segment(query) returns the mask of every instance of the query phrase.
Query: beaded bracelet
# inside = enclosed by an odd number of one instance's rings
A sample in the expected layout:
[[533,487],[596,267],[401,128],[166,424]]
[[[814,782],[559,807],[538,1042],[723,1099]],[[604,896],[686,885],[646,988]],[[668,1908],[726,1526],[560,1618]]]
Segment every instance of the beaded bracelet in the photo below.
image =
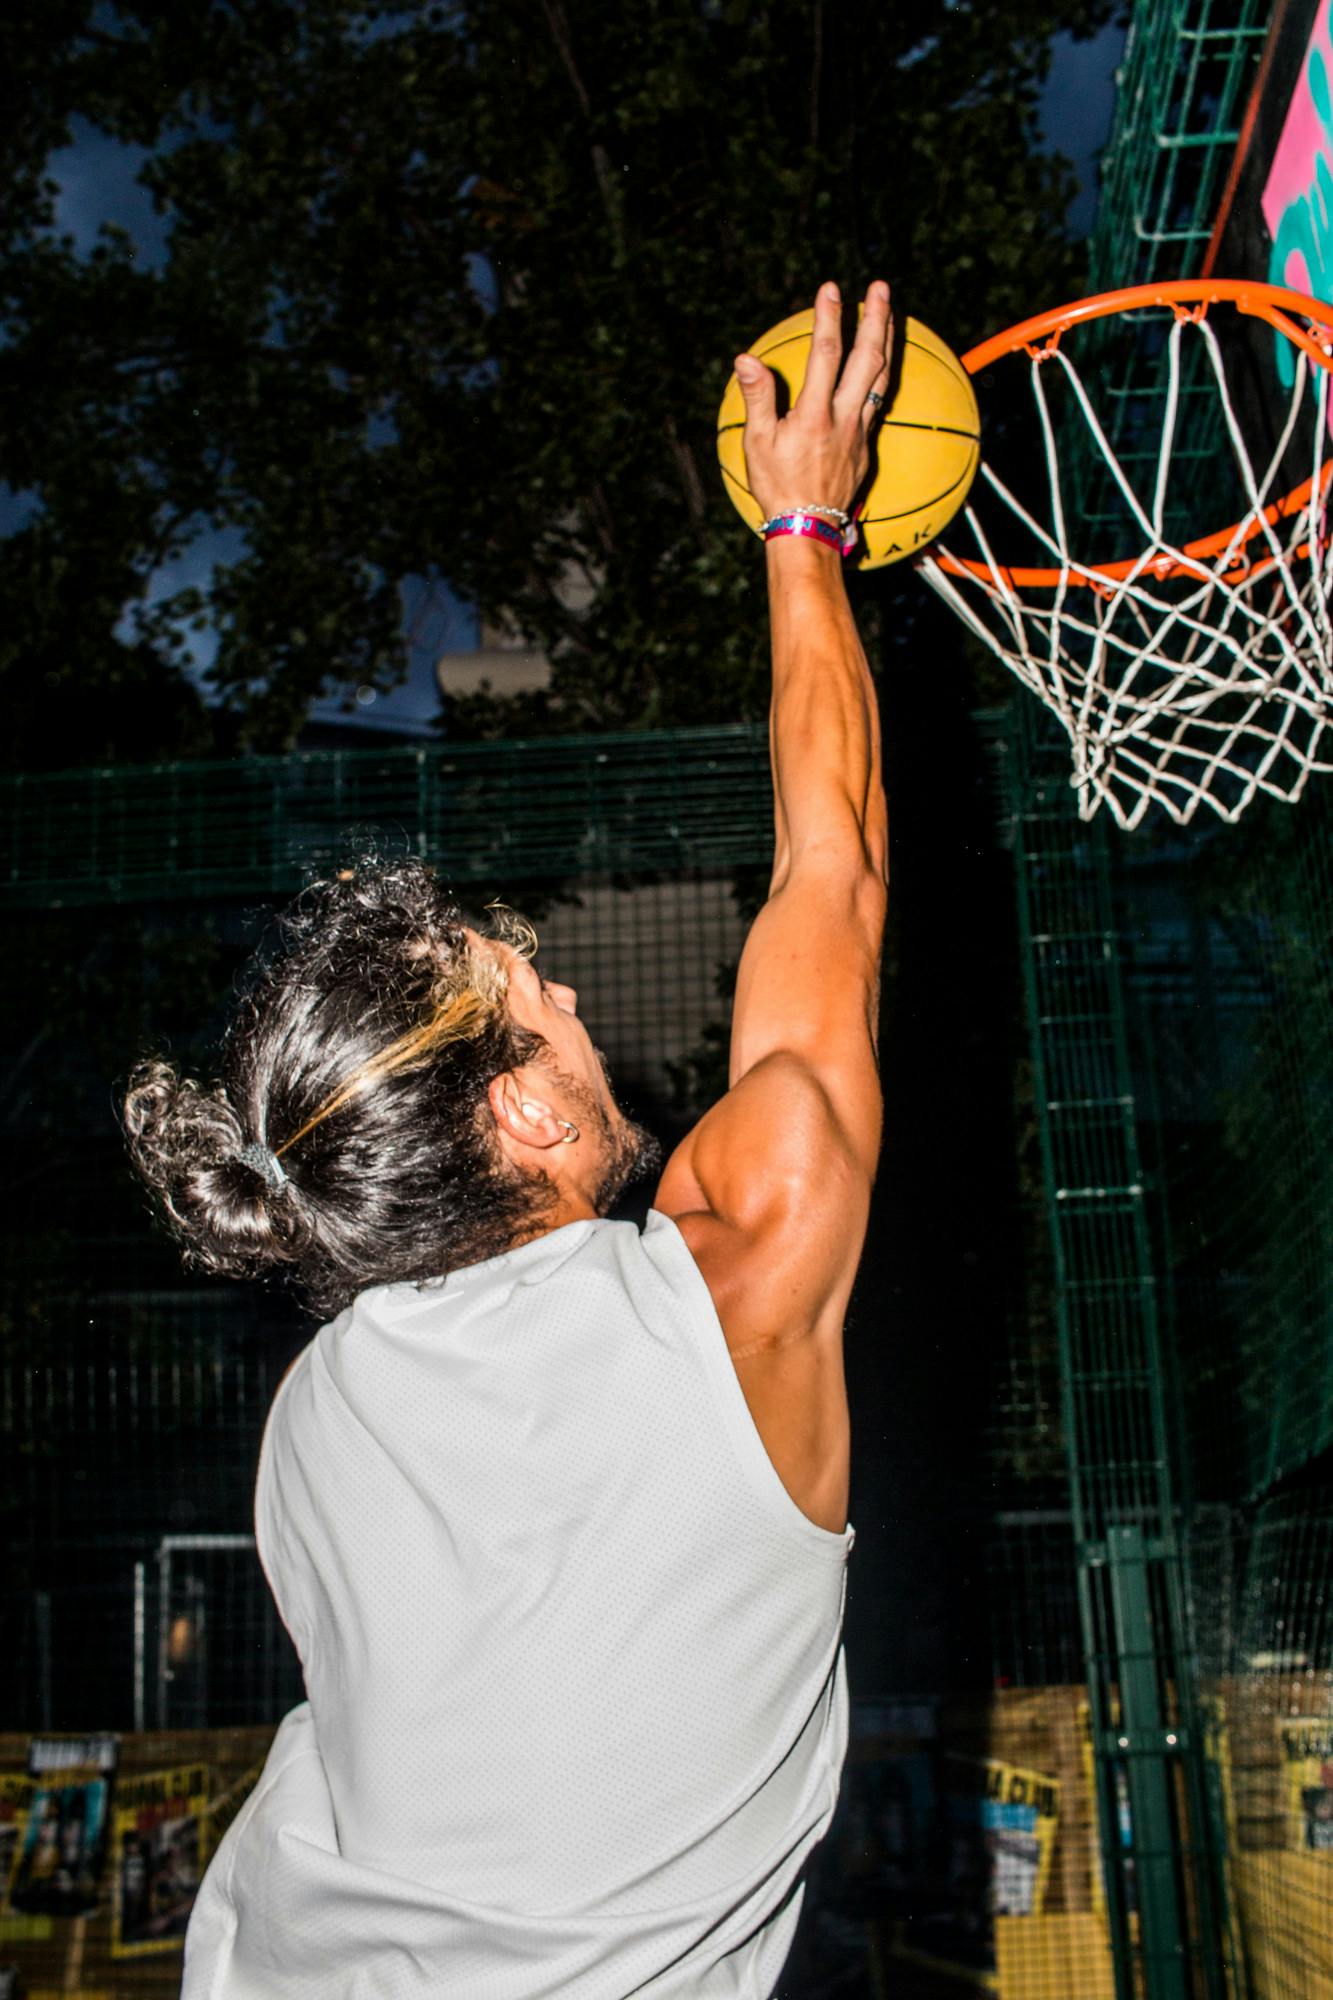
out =
[[[766,542],[784,536],[806,537],[815,539],[839,551],[845,559],[855,546],[858,538],[856,526],[845,517],[841,530],[811,511],[796,509],[773,517],[761,523],[759,531]],[[828,509],[823,511],[832,512],[841,510]]]

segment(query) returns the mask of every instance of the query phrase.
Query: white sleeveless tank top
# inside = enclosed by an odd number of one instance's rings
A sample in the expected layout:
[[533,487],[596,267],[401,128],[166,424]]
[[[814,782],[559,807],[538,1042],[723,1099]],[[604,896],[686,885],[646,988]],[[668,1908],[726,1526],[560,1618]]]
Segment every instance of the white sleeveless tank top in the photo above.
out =
[[840,1635],[850,1530],[830,1534],[800,1513],[775,1472],[747,1409],[708,1289],[675,1224],[654,1211],[646,1224],[580,1221],[433,1285],[370,1289],[305,1349],[273,1402],[261,1452],[255,1509],[260,1558],[302,1660],[308,1699],[281,1724],[262,1777],[208,1868],[186,1942],[184,2000],[764,2000],[773,1994],[800,1910],[802,1867],[832,1816],[846,1741],[847,1701]]

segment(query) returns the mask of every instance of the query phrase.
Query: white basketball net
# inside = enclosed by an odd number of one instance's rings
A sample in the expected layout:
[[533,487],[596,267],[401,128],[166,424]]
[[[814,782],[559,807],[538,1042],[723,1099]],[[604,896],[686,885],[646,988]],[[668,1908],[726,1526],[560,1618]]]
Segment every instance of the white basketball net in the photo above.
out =
[[[1051,522],[1037,521],[984,461],[979,476],[1043,546],[1059,580],[1020,596],[970,504],[960,517],[975,538],[980,573],[948,574],[931,555],[918,567],[959,616],[1060,719],[1071,740],[1079,817],[1090,820],[1104,801],[1121,827],[1135,828],[1155,801],[1183,825],[1203,803],[1233,822],[1259,791],[1290,802],[1299,796],[1311,772],[1333,771],[1333,638],[1328,601],[1333,565],[1328,536],[1328,373],[1293,342],[1296,374],[1282,435],[1265,474],[1257,478],[1232,408],[1221,351],[1207,319],[1179,311],[1169,333],[1165,421],[1150,500],[1138,496],[1114,454],[1074,364],[1057,344],[1032,355],[1031,380],[1045,446]],[[1164,535],[1181,378],[1180,347],[1188,326],[1205,342],[1247,508],[1223,548],[1205,560],[1189,556]],[[1122,580],[1109,581],[1072,553],[1044,367],[1062,368],[1094,441],[1143,535],[1142,553]],[[1263,511],[1284,495],[1275,481],[1310,391],[1314,416],[1310,501],[1273,525]],[[1172,562],[1183,564],[1188,576],[1162,577]]]

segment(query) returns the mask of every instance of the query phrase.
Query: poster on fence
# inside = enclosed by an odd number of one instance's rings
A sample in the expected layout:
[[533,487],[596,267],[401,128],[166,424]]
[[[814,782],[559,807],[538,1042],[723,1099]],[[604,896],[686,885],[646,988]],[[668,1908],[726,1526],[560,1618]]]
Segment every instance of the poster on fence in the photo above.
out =
[[264,1762],[260,1761],[247,1769],[221,1794],[211,1799],[208,1809],[208,1834],[207,1845],[210,1855],[215,1853],[224,1835],[261,1778],[266,1767]]
[[950,1753],[943,1758],[943,1824],[946,1840],[945,1880],[937,1906],[903,1926],[894,1949],[915,1961],[931,1964],[990,1990],[996,1990],[995,1918],[1039,1916],[1044,1908],[1060,1812],[1061,1783],[1049,1774],[1001,1761]]
[[9,1893],[23,1841],[32,1800],[36,1787],[33,1779],[22,1773],[0,1773],[0,1915],[9,1908]]
[[14,1911],[9,1899],[24,1841],[30,1808],[36,1789],[36,1782],[24,1772],[0,1772],[0,1946],[49,1941],[53,1933],[53,1920],[50,1916],[25,1914]]
[[97,1907],[107,1852],[110,1798],[117,1760],[117,1737],[107,1734],[76,1738],[64,1737],[34,1738],[30,1747],[28,1773],[35,1782],[10,1886],[9,1907],[23,1913],[71,1917],[87,1914]]
[[1316,1718],[1289,1717],[1280,1719],[1277,1726],[1281,1748],[1288,1846],[1333,1856],[1333,1717]]
[[979,1828],[987,1908],[991,1915],[1022,1916],[1038,1914],[1043,1910],[1059,1813],[1060,1785],[1053,1777],[991,1758],[979,1759],[951,1756],[945,1760],[951,1832],[956,1841],[963,1832],[973,1839]]
[[197,1764],[124,1778],[118,1787],[113,1816],[112,1868],[114,1888],[111,1953],[115,1959],[180,1949],[203,1871],[210,1774],[207,1765]]

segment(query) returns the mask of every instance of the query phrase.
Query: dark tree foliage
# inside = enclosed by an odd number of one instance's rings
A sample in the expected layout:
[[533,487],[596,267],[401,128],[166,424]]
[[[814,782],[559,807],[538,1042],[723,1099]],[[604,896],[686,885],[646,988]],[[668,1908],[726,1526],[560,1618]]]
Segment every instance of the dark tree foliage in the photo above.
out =
[[[733,353],[836,274],[849,293],[877,273],[957,347],[1077,287],[1079,258],[1062,233],[1070,170],[1037,152],[1035,106],[1053,31],[1090,32],[1112,12],[1111,0],[632,0],[476,0],[458,6],[348,6],[340,0],[179,0],[171,6],[56,0],[0,26],[7,110],[0,127],[0,407],[4,480],[34,503],[28,520],[0,544],[0,646],[11,761],[38,763],[243,741],[283,745],[321,689],[393,682],[402,671],[401,579],[438,576],[552,653],[554,692],[519,716],[492,705],[488,724],[601,729],[736,717],[761,705],[763,621],[755,549],[724,500],[713,464],[712,421]],[[165,260],[146,264],[124,232],[107,228],[90,256],[56,234],[47,162],[78,119],[149,152],[141,173],[168,232]],[[203,533],[222,530],[233,552],[208,587],[149,597],[149,581]],[[208,714],[180,672],[190,619],[216,630],[218,713]],[[896,576],[863,587],[894,639],[911,632],[916,587]]]

